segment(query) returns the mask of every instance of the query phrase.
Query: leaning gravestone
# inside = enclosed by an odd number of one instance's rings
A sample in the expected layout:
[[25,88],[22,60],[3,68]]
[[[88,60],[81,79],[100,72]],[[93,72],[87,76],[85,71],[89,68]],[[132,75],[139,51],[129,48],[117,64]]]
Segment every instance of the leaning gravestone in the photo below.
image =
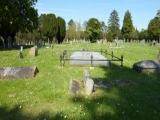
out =
[[31,48],[29,53],[31,57],[34,57],[38,55],[38,48],[36,46]]
[[79,93],[80,89],[80,87],[79,82],[75,81],[76,80],[71,80],[69,83],[69,94],[73,96]]
[[84,76],[84,80],[85,92],[87,95],[91,95],[94,90],[94,82],[90,77],[89,72],[86,70],[85,69]]
[[133,65],[133,69],[138,72],[153,72],[160,71],[160,62],[155,60],[146,60],[138,62]]
[[9,79],[13,80],[11,79],[26,78],[31,78],[35,76],[38,72],[38,71],[37,67],[7,67],[3,68],[0,68],[0,79],[8,79],[11,80]]

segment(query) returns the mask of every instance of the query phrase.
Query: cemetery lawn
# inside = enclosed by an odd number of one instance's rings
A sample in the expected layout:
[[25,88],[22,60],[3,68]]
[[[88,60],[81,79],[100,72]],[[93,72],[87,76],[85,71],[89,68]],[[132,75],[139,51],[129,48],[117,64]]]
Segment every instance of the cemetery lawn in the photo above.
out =
[[[0,80],[0,120],[61,120],[65,119],[72,120],[160,120],[160,74],[156,73],[152,74],[141,74],[136,72],[131,69],[133,64],[134,63],[140,60],[151,59],[156,59],[158,51],[158,47],[154,46],[145,45],[139,44],[125,44],[119,49],[110,48],[105,44],[64,44],[60,45],[54,45],[53,49],[51,48],[43,48],[39,49],[39,55],[34,58],[29,58],[29,49],[24,49],[24,59],[18,59],[18,50],[12,50],[0,51],[0,66],[3,67],[32,66],[38,66],[39,72],[36,77],[31,79],[5,80]],[[59,56],[63,50],[71,50],[83,49],[81,48],[90,49],[106,49],[109,51],[113,50],[115,55],[119,57],[124,54],[124,66],[122,69],[119,62],[115,62],[110,68],[99,67],[92,69],[89,67],[78,67],[70,66],[67,62],[64,68],[60,67]],[[81,91],[80,95],[76,97],[70,97],[68,93],[68,84],[71,79],[79,80],[79,82],[82,82],[84,69],[88,69],[90,72],[92,77],[95,78],[107,81],[120,80],[127,80],[131,81],[131,84],[122,87],[118,86],[115,86],[109,89],[98,89],[90,96],[85,96],[83,91]]]

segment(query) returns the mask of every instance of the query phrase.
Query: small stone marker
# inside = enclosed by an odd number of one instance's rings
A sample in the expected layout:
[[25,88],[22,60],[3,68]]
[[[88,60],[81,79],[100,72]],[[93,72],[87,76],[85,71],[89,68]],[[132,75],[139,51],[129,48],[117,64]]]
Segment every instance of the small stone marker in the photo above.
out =
[[22,45],[20,51],[23,52],[23,47]]
[[90,77],[90,75],[88,71],[86,69],[84,72],[84,80],[85,92],[87,95],[91,95],[94,90],[94,82]]
[[38,48],[36,46],[31,48],[29,53],[31,57],[34,57],[38,55]]
[[20,49],[19,54],[19,58],[22,59],[23,57],[23,46],[21,46]]
[[94,82],[91,78],[87,78],[85,82],[85,91],[87,95],[91,95],[94,89]]
[[38,72],[38,71],[37,67],[8,67],[4,68],[0,68],[0,79],[8,79],[11,80],[9,79],[13,80],[11,79],[26,78],[30,78],[35,76]]
[[80,87],[79,82],[78,82],[74,80],[70,80],[69,85],[69,94],[73,96],[79,93]]

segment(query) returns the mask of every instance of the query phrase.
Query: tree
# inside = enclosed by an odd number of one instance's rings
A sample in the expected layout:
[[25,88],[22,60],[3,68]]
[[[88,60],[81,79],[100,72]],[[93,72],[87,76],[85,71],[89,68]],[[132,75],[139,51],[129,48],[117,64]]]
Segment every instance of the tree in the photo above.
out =
[[131,38],[135,40],[138,40],[139,38],[139,33],[138,29],[133,28],[132,34]]
[[62,43],[65,37],[66,33],[66,24],[64,19],[60,17],[58,17],[57,20],[57,28],[58,28],[57,32],[56,37],[58,41],[58,44]]
[[113,37],[111,36],[113,36],[111,31],[108,31],[106,37],[108,42],[113,42]]
[[[4,39],[4,43],[6,48],[10,46],[12,47],[15,43],[15,36],[18,31],[31,31],[36,28],[37,28],[38,24],[38,14],[36,9],[34,9],[34,6],[37,1],[38,0],[22,0],[24,1],[18,0],[0,0],[0,16],[1,14],[0,21],[0,34]],[[7,39],[10,37],[12,39]]]
[[48,14],[44,15],[44,13],[41,17],[41,19],[40,19],[42,23],[41,22],[41,26],[42,34],[48,38],[48,40],[49,44],[53,42],[53,40],[56,36],[57,32],[57,20],[55,14]]
[[112,38],[115,39],[119,37],[120,31],[119,27],[120,27],[119,23],[119,19],[118,12],[115,10],[114,9],[110,15],[110,17],[108,21],[108,32],[109,30],[112,34]]
[[144,29],[142,29],[139,33],[139,40],[143,40],[143,39],[147,40],[148,38],[148,31]]
[[81,23],[79,22],[77,22],[76,25],[76,39],[79,40],[80,40],[82,36],[81,37],[82,31]]
[[67,39],[72,40],[76,38],[76,26],[75,22],[71,19],[68,23],[67,36],[66,35]]
[[107,26],[106,26],[104,21],[102,21],[101,24],[102,37],[103,40],[106,39],[107,30]]
[[160,19],[157,17],[155,17],[155,18],[151,20],[148,26],[148,33],[152,40],[153,39],[158,40],[160,36]]
[[89,38],[91,42],[96,42],[96,40],[100,38],[101,32],[101,23],[97,20],[99,19],[94,18],[90,18],[92,19],[89,19],[88,23],[87,21],[86,31],[88,35],[88,39]]
[[160,21],[160,8],[157,12],[156,17],[159,18]]
[[126,39],[131,40],[133,31],[134,29],[132,21],[131,13],[128,11],[126,11],[123,22],[122,30],[121,31],[123,38],[126,38],[124,39],[128,40]]

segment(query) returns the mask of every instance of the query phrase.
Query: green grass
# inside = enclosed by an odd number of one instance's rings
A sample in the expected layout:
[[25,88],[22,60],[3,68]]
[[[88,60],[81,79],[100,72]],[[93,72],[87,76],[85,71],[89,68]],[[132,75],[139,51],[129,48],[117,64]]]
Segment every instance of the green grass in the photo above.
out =
[[[28,54],[29,49],[25,49],[24,52],[25,57],[22,61],[18,57],[18,50],[6,51],[0,51],[0,67],[17,66],[38,66],[39,72],[35,78],[29,79],[21,79],[9,81],[10,80],[0,80],[0,120],[49,120],[57,120],[61,119],[76,120],[134,120],[160,120],[160,76],[158,73],[152,74],[141,74],[136,72],[131,69],[134,62],[141,60],[148,59],[155,59],[158,52],[158,47],[146,45],[130,44],[124,44],[122,48],[118,49],[112,49],[107,46],[109,45],[101,44],[67,44],[63,45],[55,45],[52,52],[52,48],[48,49],[44,48],[39,49],[39,55],[34,58],[30,58]],[[82,49],[82,48],[91,49],[99,49],[103,48],[109,51],[113,51],[116,56],[124,55],[124,67],[122,68],[120,67],[120,63],[116,62],[110,68],[106,68],[98,67],[92,70],[89,69],[89,67],[76,67],[67,65],[61,69],[59,62],[59,56],[63,50],[67,49],[71,50]],[[84,69],[90,70],[91,76],[97,78],[108,81],[117,80],[129,80],[133,82],[133,84],[124,87],[120,87],[116,86],[110,89],[97,89],[90,97],[82,94],[74,98],[69,96],[68,91],[68,84],[71,79],[75,79],[81,81],[83,80],[83,73]]]

